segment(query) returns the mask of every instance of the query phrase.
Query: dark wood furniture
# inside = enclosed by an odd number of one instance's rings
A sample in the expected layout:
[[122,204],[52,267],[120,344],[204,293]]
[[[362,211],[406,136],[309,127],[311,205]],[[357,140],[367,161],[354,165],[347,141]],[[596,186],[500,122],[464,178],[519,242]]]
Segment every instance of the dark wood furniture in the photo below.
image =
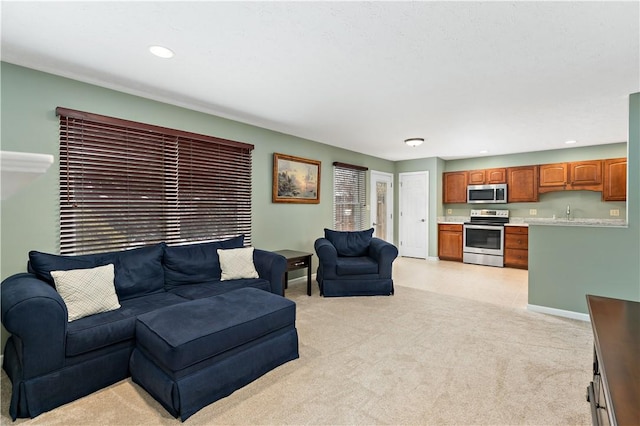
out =
[[593,380],[587,388],[587,400],[591,403],[592,420],[594,425],[606,424],[619,425],[640,425],[640,303],[598,296],[586,295],[594,337],[594,349]]
[[288,272],[300,269],[307,268],[307,293],[310,297],[312,293],[311,286],[311,282],[312,268],[311,263],[312,253],[290,250],[280,250],[274,252],[283,256],[287,259],[287,266],[284,277],[283,286],[283,294],[284,296],[285,289],[288,288]]

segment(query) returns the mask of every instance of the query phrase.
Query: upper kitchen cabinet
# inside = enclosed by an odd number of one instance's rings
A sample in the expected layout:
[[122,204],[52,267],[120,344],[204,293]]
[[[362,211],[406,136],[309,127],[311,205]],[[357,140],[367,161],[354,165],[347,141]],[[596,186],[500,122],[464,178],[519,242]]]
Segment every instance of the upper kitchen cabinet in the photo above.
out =
[[539,192],[545,192],[553,190],[562,190],[566,186],[568,178],[568,167],[567,163],[558,163],[554,164],[545,164],[539,166]]
[[604,160],[603,197],[602,195],[603,201],[626,201],[627,179],[627,158],[617,158]]
[[508,202],[537,202],[539,199],[538,190],[539,166],[523,166],[521,167],[513,167],[507,168]]
[[564,163],[548,164],[540,165],[539,192],[542,193],[554,191],[573,190],[583,190],[602,191],[602,184],[603,160],[591,160],[589,161],[584,161]]
[[602,160],[593,160],[587,161],[573,162],[569,163],[570,184],[573,189],[586,189],[598,191],[602,191]]
[[506,177],[506,168],[495,168],[493,169],[489,169],[473,170],[468,172],[468,185],[491,184],[501,184],[507,182]]
[[461,171],[459,172],[449,172],[443,173],[443,204],[456,203],[467,203],[467,171]]

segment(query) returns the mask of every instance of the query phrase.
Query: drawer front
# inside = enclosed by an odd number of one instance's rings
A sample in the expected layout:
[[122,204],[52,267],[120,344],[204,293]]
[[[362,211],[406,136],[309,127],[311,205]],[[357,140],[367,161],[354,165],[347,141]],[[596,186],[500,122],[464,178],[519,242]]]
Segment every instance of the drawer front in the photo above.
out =
[[505,226],[505,234],[523,234],[528,235],[528,227],[518,226]]
[[519,249],[528,250],[528,235],[518,234],[505,234],[505,247],[508,249]]
[[528,250],[516,249],[510,249],[506,250],[505,249],[504,260],[505,265],[509,266],[527,268],[528,266]]
[[439,230],[444,231],[462,232],[463,226],[460,224],[439,224],[438,227]]
[[308,262],[306,257],[303,257],[299,258],[287,259],[287,270],[292,270],[304,268],[309,266]]

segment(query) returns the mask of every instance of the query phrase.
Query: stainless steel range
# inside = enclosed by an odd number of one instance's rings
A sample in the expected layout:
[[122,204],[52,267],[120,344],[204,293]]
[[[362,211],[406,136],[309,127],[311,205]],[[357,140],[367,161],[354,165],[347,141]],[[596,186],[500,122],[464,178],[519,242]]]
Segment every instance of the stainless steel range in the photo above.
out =
[[481,209],[479,210],[471,210],[469,222],[465,222],[463,226],[463,262],[468,263],[491,266],[504,267],[504,225],[509,222],[509,210]]

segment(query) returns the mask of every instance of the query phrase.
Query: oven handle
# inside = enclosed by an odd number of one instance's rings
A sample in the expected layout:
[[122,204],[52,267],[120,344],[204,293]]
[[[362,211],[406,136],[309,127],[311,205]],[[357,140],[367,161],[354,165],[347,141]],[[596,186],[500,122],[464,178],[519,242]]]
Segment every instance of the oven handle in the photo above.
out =
[[499,230],[504,228],[504,226],[498,225],[471,225],[465,224],[464,227],[466,229],[478,229],[495,230]]

